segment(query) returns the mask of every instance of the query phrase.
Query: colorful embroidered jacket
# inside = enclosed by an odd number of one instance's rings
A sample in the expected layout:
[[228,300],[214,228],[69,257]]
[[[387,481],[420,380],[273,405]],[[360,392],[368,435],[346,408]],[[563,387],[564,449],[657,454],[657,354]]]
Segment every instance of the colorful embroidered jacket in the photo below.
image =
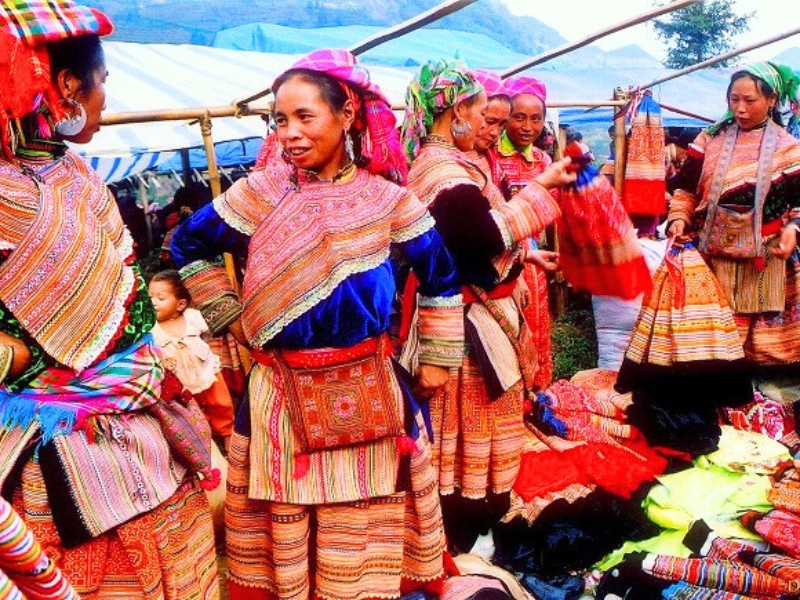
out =
[[162,372],[157,351],[147,336],[156,319],[144,282],[133,263],[133,242],[103,181],[80,157],[68,151],[60,158],[21,160],[27,170],[0,160],[0,331],[20,339],[29,348],[33,359],[24,372],[12,378],[5,369],[0,385],[0,489],[8,500],[19,486],[23,463],[36,451],[45,480],[53,518],[63,544],[70,548],[150,510],[174,493],[187,471],[173,460],[170,445],[158,419],[146,413],[159,404]]
[[[669,223],[679,218],[696,229],[698,225],[694,219],[704,217],[707,207],[707,200],[716,166],[721,154],[725,129],[713,136],[704,131],[699,134],[688,150],[686,161],[674,181],[670,185],[674,192],[669,211]],[[778,136],[777,146],[772,160],[771,185],[764,203],[763,224],[788,216],[800,223],[800,150],[800,142],[781,129]],[[758,128],[747,131],[739,131],[730,166],[725,176],[719,200],[720,205],[753,207],[755,200],[755,181],[759,154],[764,128]]]
[[513,200],[506,201],[499,189],[469,156],[450,145],[434,141],[424,144],[409,173],[409,186],[429,208],[448,247],[455,257],[462,284],[475,284],[491,292],[500,283],[511,281],[521,273],[520,255],[520,242],[538,234],[559,215],[558,205],[546,189],[536,184],[523,188]]
[[[422,314],[419,328],[426,348],[422,362],[444,366],[460,365],[463,330],[460,317],[461,299],[452,262],[426,210],[410,192],[359,169],[351,177],[332,183],[306,180],[294,184],[281,165],[267,167],[238,182],[179,228],[172,241],[173,255],[212,331],[221,331],[241,312],[243,328],[252,347],[310,348],[347,347],[387,331],[395,286],[389,248],[396,246],[419,273]],[[241,306],[222,268],[212,261],[224,251],[246,259]]]

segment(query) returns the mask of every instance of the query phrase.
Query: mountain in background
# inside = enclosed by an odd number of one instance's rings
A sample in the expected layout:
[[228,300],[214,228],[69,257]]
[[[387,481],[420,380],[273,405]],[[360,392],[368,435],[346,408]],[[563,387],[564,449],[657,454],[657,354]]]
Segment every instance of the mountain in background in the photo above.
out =
[[[440,4],[440,0],[343,0],[339,1],[311,0],[177,0],[93,0],[91,4],[109,14],[116,27],[110,40],[146,43],[186,43],[211,45],[219,31],[251,23],[266,23],[305,29],[350,25],[363,25],[389,27],[428,10]],[[513,15],[499,0],[481,0],[433,24],[434,28],[457,30],[483,34],[522,54],[532,56],[567,42],[558,32],[533,17]]]

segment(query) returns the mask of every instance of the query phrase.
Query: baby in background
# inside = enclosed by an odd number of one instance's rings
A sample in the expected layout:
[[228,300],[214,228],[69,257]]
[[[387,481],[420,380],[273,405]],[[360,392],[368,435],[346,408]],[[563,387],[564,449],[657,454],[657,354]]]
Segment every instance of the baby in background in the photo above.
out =
[[177,270],[165,270],[154,275],[149,284],[149,293],[157,314],[157,321],[152,331],[156,342],[163,352],[165,368],[172,371],[187,390],[194,396],[210,425],[214,436],[227,448],[227,443],[232,431],[234,417],[232,400],[226,384],[220,375],[220,360],[203,338],[209,331],[206,322],[199,311],[189,307],[191,297]]

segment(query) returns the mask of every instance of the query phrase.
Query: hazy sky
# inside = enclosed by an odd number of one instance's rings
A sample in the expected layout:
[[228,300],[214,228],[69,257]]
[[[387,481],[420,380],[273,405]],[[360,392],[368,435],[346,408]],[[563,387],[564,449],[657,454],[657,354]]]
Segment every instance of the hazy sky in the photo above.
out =
[[[555,0],[546,2],[542,0],[502,0],[514,14],[533,16],[557,30],[569,41],[577,41],[589,35],[625,20],[647,12],[654,8],[653,0]],[[750,31],[734,38],[734,48],[750,45],[800,26],[800,0],[733,0],[737,14],[756,13],[750,22]],[[605,51],[631,44],[638,44],[658,59],[664,58],[665,49],[656,36],[653,28],[643,23],[621,31],[594,42]],[[788,38],[752,51],[746,55],[746,60],[760,60],[772,58],[787,48],[800,46],[800,33]]]

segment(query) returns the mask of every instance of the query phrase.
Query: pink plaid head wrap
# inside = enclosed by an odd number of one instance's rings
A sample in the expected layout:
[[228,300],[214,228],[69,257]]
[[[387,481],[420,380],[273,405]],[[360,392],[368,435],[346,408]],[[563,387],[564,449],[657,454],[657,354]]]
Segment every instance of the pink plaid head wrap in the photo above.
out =
[[521,94],[530,94],[540,99],[543,104],[546,104],[546,87],[543,82],[534,78],[526,76],[509,77],[505,82],[506,93],[513,98],[514,97]]
[[473,69],[472,72],[476,79],[483,87],[489,99],[498,95],[509,95],[504,82],[498,74],[492,71],[481,69]]
[[290,69],[303,69],[325,73],[335,78],[342,84],[355,106],[357,114],[361,114],[362,105],[364,120],[358,117],[354,125],[355,130],[362,135],[361,146],[362,156],[369,160],[367,168],[371,173],[383,176],[399,184],[404,184],[407,173],[407,166],[396,126],[396,119],[389,103],[377,84],[371,81],[369,73],[364,67],[358,64],[356,58],[350,51],[342,49],[320,49],[310,53],[294,63]]

